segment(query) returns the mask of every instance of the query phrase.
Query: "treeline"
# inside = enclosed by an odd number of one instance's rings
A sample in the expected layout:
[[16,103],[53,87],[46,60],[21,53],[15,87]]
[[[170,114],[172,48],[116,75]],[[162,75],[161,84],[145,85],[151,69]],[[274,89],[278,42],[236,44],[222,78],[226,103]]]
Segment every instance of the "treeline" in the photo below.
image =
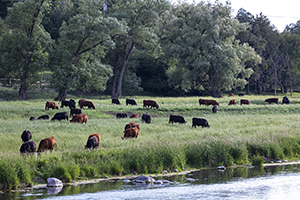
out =
[[131,95],[146,92],[159,95],[210,95],[218,98],[225,92],[232,92],[243,91],[250,93],[260,94],[264,92],[280,92],[285,93],[299,90],[299,79],[300,73],[298,65],[300,36],[299,22],[290,25],[281,33],[273,26],[267,17],[262,14],[255,16],[243,9],[239,10],[236,17],[232,17],[230,3],[223,4],[217,1],[213,4],[203,2],[196,4],[183,3],[173,4],[167,0],[109,0],[103,1],[81,0],[77,1],[69,0],[63,1],[28,0],[24,1],[1,1],[0,20],[0,77],[20,79],[19,100],[27,100],[28,78],[37,76],[40,71],[52,71],[51,87],[58,91],[58,99],[64,99],[67,93],[77,91],[109,94],[114,98],[124,95]]

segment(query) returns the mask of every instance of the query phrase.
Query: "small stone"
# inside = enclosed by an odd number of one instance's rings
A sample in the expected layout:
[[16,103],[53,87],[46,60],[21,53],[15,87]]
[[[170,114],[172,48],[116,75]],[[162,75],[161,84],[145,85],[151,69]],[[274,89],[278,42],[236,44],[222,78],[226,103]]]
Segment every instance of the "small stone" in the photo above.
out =
[[166,170],[161,171],[164,173],[168,173],[168,171]]
[[163,182],[159,180],[157,180],[152,183],[156,184],[163,184]]
[[62,187],[63,186],[62,181],[56,178],[48,178],[47,181],[47,187]]
[[138,176],[135,180],[136,182],[143,183],[143,182],[146,183],[150,183],[155,181],[152,177],[143,175]]
[[185,176],[184,180],[188,181],[193,182],[196,180],[192,178],[186,178]]
[[131,181],[127,179],[124,179],[123,182],[126,183],[130,183]]

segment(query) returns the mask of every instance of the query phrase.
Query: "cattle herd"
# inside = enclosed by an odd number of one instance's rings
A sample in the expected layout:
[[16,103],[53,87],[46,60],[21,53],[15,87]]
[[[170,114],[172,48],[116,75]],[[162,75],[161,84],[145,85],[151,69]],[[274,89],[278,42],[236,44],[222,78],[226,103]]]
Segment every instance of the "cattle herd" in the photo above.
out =
[[[20,152],[26,154],[35,152],[40,153],[49,150],[51,153],[56,145],[56,141],[54,137],[45,138],[40,141],[37,152],[35,142],[31,140],[32,138],[32,133],[28,130],[24,130],[21,135],[23,143],[20,148]],[[73,117],[70,120],[71,123],[87,123],[87,115],[83,113],[81,109],[84,109],[84,107],[88,107],[88,109],[96,109],[93,103],[84,99],[81,99],[77,102],[80,108],[76,108],[75,102],[72,98],[68,101],[61,101],[61,109],[65,106],[70,108],[70,117]],[[126,124],[123,132],[124,132],[122,139],[129,138],[137,138],[139,134],[140,128],[140,124],[133,122],[129,122],[131,123]],[[88,138],[85,147],[91,150],[96,149],[99,145],[101,139],[99,133],[92,133]],[[212,105],[212,111],[214,114],[218,112],[217,111],[219,104],[216,100],[202,99],[200,98],[198,101],[200,106],[203,105],[208,106]],[[206,119],[202,118],[192,117],[192,128],[196,128],[196,126],[206,127],[209,128],[210,126]],[[176,123],[183,124],[187,123],[183,116],[171,114],[169,117],[169,123]],[[56,113],[51,119],[51,121],[69,120],[68,113],[65,111]],[[159,109],[159,105],[153,100],[143,100],[143,108],[154,108]],[[45,110],[54,109],[60,109],[55,102],[47,101],[45,105]],[[141,117],[141,121],[150,124],[152,118],[149,113],[144,113]],[[34,116],[30,117],[30,121],[39,120],[50,120],[49,115],[41,115],[36,119]],[[274,103],[278,104],[279,101],[278,98],[269,98],[264,101],[270,104]],[[126,105],[137,105],[136,101],[133,99],[126,99]],[[126,118],[128,117],[127,113],[117,113],[115,118]],[[240,105],[250,105],[249,100],[245,99],[240,99]],[[238,104],[237,103],[236,99],[231,99],[228,104],[229,106]],[[289,104],[290,100],[285,96],[282,101],[282,104]],[[112,99],[112,104],[121,105],[120,101],[117,99]],[[140,118],[139,114],[135,113],[128,116],[131,118]],[[234,96],[232,93],[228,95],[230,97]],[[239,96],[245,96],[240,94],[239,94]]]

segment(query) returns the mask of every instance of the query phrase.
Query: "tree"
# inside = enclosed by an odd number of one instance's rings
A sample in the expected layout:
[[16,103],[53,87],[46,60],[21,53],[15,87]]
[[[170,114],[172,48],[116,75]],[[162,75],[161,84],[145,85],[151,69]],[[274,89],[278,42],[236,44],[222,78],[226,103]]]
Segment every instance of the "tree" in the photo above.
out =
[[58,100],[65,99],[68,90],[80,88],[87,92],[92,89],[99,90],[104,90],[106,87],[106,83],[110,76],[111,72],[111,66],[103,64],[101,60],[105,55],[108,50],[114,47],[113,38],[122,33],[126,30],[126,24],[113,17],[103,16],[102,9],[103,5],[103,1],[81,0],[79,3],[78,14],[71,18],[68,22],[64,22],[61,27],[59,32],[60,36],[58,40],[58,44],[54,52],[51,57],[51,65],[54,73],[52,83],[53,86],[58,89],[59,94],[57,98]]
[[231,8],[228,4],[224,5],[217,1],[214,5],[202,2],[196,5],[184,3],[176,7],[173,14],[176,17],[169,22],[167,38],[171,42],[166,47],[166,51],[170,58],[169,67],[167,73],[170,83],[187,91],[193,89],[200,91],[204,89],[211,95],[217,97],[221,96],[221,92],[229,91],[238,86],[242,87],[248,82],[244,79],[249,77],[252,72],[251,68],[245,68],[245,63],[248,62],[260,63],[260,58],[253,49],[247,44],[241,44],[234,38],[238,33],[247,29],[248,25],[241,23],[237,20],[230,17]]
[[126,22],[128,26],[128,30],[123,34],[116,38],[117,48],[110,52],[111,56],[109,62],[113,67],[112,92],[112,98],[117,98],[122,95],[122,89],[123,77],[128,63],[134,51],[140,49],[153,49],[157,43],[157,38],[154,29],[155,24],[162,13],[168,9],[170,5],[168,1],[164,0],[119,0],[115,1],[107,1],[108,10],[106,15],[115,17]]
[[3,34],[0,42],[1,66],[1,71],[5,73],[9,77],[20,78],[19,100],[26,100],[27,96],[26,94],[28,77],[37,73],[43,69],[48,57],[47,49],[51,46],[51,39],[49,34],[45,31],[41,25],[41,21],[43,17],[43,10],[45,9],[46,5],[43,0],[26,0],[28,1],[15,3],[12,8],[9,9],[5,22],[7,26],[7,32]]

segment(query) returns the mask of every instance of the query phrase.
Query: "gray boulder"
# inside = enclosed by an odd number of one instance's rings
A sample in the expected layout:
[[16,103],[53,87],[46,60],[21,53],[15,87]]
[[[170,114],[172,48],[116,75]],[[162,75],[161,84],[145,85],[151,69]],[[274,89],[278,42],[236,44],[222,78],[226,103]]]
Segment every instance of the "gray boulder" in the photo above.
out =
[[136,182],[141,183],[151,183],[155,181],[155,179],[151,178],[153,177],[142,175],[138,176],[135,180]]
[[47,187],[62,187],[63,186],[62,181],[56,178],[48,178],[47,181]]

